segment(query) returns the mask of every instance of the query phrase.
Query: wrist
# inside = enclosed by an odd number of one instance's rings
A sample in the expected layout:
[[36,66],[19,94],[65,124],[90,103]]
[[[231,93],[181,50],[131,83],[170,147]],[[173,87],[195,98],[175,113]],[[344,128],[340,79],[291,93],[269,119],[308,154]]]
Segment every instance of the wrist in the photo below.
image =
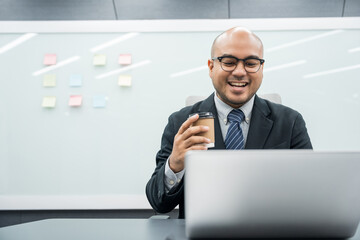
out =
[[[183,164],[179,163],[173,163],[175,162],[170,155],[169,162],[169,168],[175,173],[177,173],[183,170],[184,168]],[[180,162],[182,161],[177,161]]]

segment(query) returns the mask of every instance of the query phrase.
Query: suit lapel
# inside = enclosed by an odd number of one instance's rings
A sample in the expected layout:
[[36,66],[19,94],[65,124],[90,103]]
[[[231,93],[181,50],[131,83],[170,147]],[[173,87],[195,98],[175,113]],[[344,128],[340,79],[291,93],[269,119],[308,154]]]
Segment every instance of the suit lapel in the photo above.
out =
[[201,112],[212,112],[214,116],[215,139],[215,147],[210,149],[225,149],[225,146],[221,131],[221,130],[218,117],[217,110],[215,106],[214,97],[214,93],[212,94],[200,104],[198,111]]
[[219,119],[217,113],[217,109],[216,111],[215,103],[212,108],[212,112],[216,114],[214,114],[215,120],[214,118],[215,135],[215,147],[211,149],[225,149],[225,145],[222,134],[220,126]]
[[246,144],[245,149],[263,149],[269,134],[271,130],[273,125],[273,121],[268,117],[271,112],[264,100],[255,96],[254,106],[252,112],[250,126],[247,140]]

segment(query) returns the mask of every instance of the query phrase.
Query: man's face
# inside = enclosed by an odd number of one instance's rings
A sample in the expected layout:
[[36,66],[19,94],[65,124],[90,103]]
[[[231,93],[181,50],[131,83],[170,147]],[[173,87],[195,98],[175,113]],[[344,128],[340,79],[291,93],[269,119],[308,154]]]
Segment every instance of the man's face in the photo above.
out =
[[[208,60],[209,74],[211,78],[218,97],[224,102],[234,108],[239,108],[252,98],[259,88],[261,84],[263,76],[263,64],[256,73],[249,73],[245,71],[243,62],[239,61],[236,69],[231,72],[227,72],[222,69],[219,60]],[[242,59],[253,57],[262,58],[262,45],[257,39],[248,33],[244,32],[237,32],[221,36],[214,45],[213,57],[215,58],[223,56],[233,56]]]

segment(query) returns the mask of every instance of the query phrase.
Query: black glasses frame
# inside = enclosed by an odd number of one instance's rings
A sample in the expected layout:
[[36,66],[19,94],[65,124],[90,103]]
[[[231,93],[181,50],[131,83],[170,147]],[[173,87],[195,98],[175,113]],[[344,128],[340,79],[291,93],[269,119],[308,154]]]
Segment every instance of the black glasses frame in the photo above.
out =
[[261,66],[265,61],[266,60],[255,57],[249,57],[244,59],[240,59],[234,56],[222,56],[220,57],[212,58],[213,61],[217,59],[220,63],[222,63],[222,59],[225,58],[232,58],[236,60],[236,65],[234,69],[230,71],[224,69],[222,65],[223,64],[220,64],[221,68],[225,71],[227,72],[231,72],[235,70],[239,62],[239,61],[243,61],[245,64],[245,61],[252,59],[255,60],[259,60],[260,62],[259,68],[254,72],[249,72],[244,66],[245,71],[250,73],[254,73],[258,72]]

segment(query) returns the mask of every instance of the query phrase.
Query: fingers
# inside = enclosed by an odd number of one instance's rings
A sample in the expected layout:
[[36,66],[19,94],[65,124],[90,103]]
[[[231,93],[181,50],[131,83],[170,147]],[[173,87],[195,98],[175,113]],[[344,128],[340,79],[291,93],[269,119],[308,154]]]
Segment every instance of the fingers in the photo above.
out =
[[183,134],[183,136],[182,134],[184,140],[190,137],[198,134],[203,132],[207,132],[209,129],[209,127],[207,126],[193,126],[195,127],[191,127],[186,130]]
[[200,115],[196,114],[192,116],[187,119],[181,126],[178,132],[178,134],[183,134],[192,124],[198,120],[199,116]]
[[206,150],[208,149],[205,145],[199,144],[195,145],[193,145],[186,149],[185,149],[179,153],[173,150],[173,151],[169,158],[169,166],[171,170],[175,173],[182,171],[184,168],[184,163],[185,153],[190,150]]
[[186,120],[181,126],[176,135],[174,140],[176,145],[182,145],[182,149],[186,149],[192,146],[192,145],[199,144],[210,143],[209,139],[203,137],[197,136],[199,133],[206,132],[209,130],[209,126],[192,126],[192,124],[198,120],[199,116],[197,113]]
[[187,138],[184,142],[184,146],[186,150],[187,150],[193,146],[195,145],[196,146],[202,144],[207,144],[211,142],[210,139],[206,138],[207,137],[197,136],[193,136],[189,138]]
[[210,143],[210,139],[206,138],[202,136],[197,136],[196,134],[207,131],[210,129],[206,126],[194,126],[196,127],[191,127],[186,130],[183,134],[177,134],[174,139],[174,144],[178,147],[180,147],[185,150],[195,144],[199,144]]
[[205,126],[192,126],[194,122],[195,122],[199,119],[199,115],[195,114],[187,119],[181,126],[178,131],[174,138],[173,148],[169,160],[169,165],[171,169],[175,172],[181,171],[184,167],[184,157],[186,152],[190,150],[207,150],[207,147],[204,145],[211,142],[211,140],[203,136],[200,136],[196,134],[209,131],[209,127]]
[[187,150],[207,150],[208,148],[206,146],[202,145],[194,145]]

